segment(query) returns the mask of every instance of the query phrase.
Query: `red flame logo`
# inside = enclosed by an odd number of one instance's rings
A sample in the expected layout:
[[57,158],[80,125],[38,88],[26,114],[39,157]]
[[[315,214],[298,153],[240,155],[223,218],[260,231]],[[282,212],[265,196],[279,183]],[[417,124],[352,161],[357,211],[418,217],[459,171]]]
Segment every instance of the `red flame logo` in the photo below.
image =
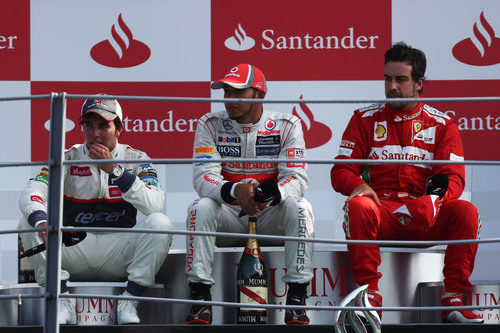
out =
[[147,45],[137,40],[133,39],[133,34],[122,18],[122,14],[120,12],[118,19],[118,25],[120,30],[116,30],[114,23],[111,30],[112,39],[104,40],[93,46],[90,52],[92,59],[98,63],[107,67],[124,68],[136,66],[143,63],[150,58],[151,52]]
[[[332,133],[329,127],[322,123],[314,120],[314,116],[312,112],[309,108],[305,103],[299,103],[300,108],[299,113],[294,105],[293,109],[292,114],[298,117],[301,121],[304,133],[305,140],[307,149],[314,148],[321,146],[327,143],[332,137]],[[299,99],[303,99],[302,94]]]
[[454,46],[452,50],[452,53],[455,58],[461,62],[471,65],[480,66],[488,66],[500,63],[500,38],[495,37],[495,32],[484,16],[484,12],[481,12],[480,17],[480,26],[483,31],[482,33],[478,27],[478,22],[474,23],[473,30],[474,37],[469,38],[461,41]]

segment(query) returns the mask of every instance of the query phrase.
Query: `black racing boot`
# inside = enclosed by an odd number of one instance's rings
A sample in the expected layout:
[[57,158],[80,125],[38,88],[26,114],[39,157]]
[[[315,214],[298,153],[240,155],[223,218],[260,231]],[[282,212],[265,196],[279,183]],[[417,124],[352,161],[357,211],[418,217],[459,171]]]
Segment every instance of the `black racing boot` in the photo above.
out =
[[[288,283],[288,290],[286,302],[286,305],[306,305],[306,300],[307,296],[306,291],[308,284]],[[307,325],[310,321],[306,313],[306,310],[298,309],[286,309],[285,314],[284,322],[288,325]]]
[[[203,305],[193,304],[190,311],[190,314],[186,317],[185,322],[187,324],[195,324],[206,325],[211,324],[212,320],[212,305]],[[202,300],[211,301],[210,286],[202,283],[190,283],[189,285],[191,289],[191,300]]]

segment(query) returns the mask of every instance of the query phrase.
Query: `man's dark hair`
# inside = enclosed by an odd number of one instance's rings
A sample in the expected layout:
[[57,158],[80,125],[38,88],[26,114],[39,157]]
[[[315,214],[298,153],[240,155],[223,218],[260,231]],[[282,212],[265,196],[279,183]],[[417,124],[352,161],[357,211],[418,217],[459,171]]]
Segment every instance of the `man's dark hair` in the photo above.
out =
[[411,73],[413,81],[417,81],[421,78],[425,78],[426,62],[426,58],[424,52],[418,49],[412,47],[408,45],[403,42],[398,42],[391,47],[384,55],[385,59],[385,64],[391,61],[405,62],[412,67],[412,73]]
[[115,125],[116,129],[118,129],[122,127],[123,125],[123,124],[117,116],[113,121]]
[[117,116],[113,121],[115,125],[116,129],[118,129],[122,127],[123,125],[123,124]]

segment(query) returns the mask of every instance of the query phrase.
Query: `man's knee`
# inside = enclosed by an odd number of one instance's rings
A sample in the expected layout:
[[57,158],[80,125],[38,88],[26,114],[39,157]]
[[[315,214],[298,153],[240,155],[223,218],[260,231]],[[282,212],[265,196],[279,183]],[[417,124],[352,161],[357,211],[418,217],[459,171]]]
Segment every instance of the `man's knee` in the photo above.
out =
[[298,199],[291,197],[289,197],[278,205],[282,207],[284,211],[293,211],[302,210],[304,214],[306,214],[310,216],[312,216],[312,207],[308,201],[306,199],[302,198]]
[[353,208],[351,209],[358,211],[370,211],[378,208],[375,202],[372,198],[364,196],[357,196],[359,197],[355,197],[348,201],[347,205],[349,209]]
[[186,221],[186,228],[195,230],[192,228],[195,224],[199,227],[203,225],[208,225],[212,224],[215,225],[212,221],[215,217],[216,212],[220,209],[221,204],[210,198],[204,198],[196,199],[188,208],[188,213]]
[[220,204],[216,201],[213,199],[206,197],[197,200],[192,204],[192,208],[193,206],[197,209],[203,212],[210,212],[219,208]]
[[278,205],[281,209],[284,215],[289,217],[283,220],[284,226],[291,223],[294,229],[297,228],[299,229],[299,234],[303,234],[307,235],[312,236],[314,231],[314,217],[312,208],[310,204],[307,200],[303,198],[299,199],[293,198],[288,198],[282,202]]
[[160,230],[173,230],[173,225],[169,218],[165,215],[161,213],[152,213],[154,214],[150,214],[147,218],[149,223],[146,223],[146,227],[151,229]]
[[456,227],[461,229],[463,231],[468,231],[471,233],[471,237],[474,236],[474,237],[478,236],[480,227],[481,227],[480,222],[479,214],[477,208],[471,203],[467,201],[463,200],[450,200],[441,208],[441,213],[449,216],[448,221],[452,224],[456,224]]
[[471,203],[467,201],[463,200],[450,200],[443,205],[442,209],[448,209],[459,214],[473,215],[478,215],[478,212],[475,206]]
[[311,204],[305,199],[303,198],[301,198],[296,200],[296,204],[299,210],[302,210],[304,215],[306,215],[308,218],[313,219],[313,210]]
[[285,212],[296,211],[298,210],[298,206],[297,199],[290,197],[285,200],[279,203],[277,207],[279,207]]
[[306,199],[302,198],[297,200],[296,201],[296,207],[297,205],[299,219],[304,219],[306,224],[307,224],[308,234],[312,234],[314,226],[314,217],[313,210],[311,205]]
[[378,207],[373,199],[365,196],[358,196],[360,197],[355,197],[348,201],[346,205],[345,210],[343,226],[345,234],[349,238],[353,237],[357,239],[359,235],[352,234],[370,230],[372,232],[378,223],[377,216]]

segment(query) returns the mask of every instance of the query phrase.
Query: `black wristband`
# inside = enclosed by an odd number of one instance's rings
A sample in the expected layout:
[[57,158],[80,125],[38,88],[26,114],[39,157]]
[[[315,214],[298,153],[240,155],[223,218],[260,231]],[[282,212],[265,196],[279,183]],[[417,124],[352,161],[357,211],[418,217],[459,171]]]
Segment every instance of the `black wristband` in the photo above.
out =
[[229,204],[233,203],[236,200],[230,195],[231,189],[234,183],[232,182],[227,182],[222,186],[221,191],[221,196],[224,201]]
[[113,180],[114,183],[119,187],[122,192],[122,193],[126,193],[131,187],[135,181],[136,180],[136,176],[129,172],[125,170],[124,169],[123,175],[118,178]]
[[278,184],[275,182],[270,182],[269,180],[269,184],[272,184],[272,187],[267,189],[267,191],[270,191],[270,193],[275,193],[274,198],[270,205],[273,206],[278,205],[281,201],[281,192],[280,192]]

